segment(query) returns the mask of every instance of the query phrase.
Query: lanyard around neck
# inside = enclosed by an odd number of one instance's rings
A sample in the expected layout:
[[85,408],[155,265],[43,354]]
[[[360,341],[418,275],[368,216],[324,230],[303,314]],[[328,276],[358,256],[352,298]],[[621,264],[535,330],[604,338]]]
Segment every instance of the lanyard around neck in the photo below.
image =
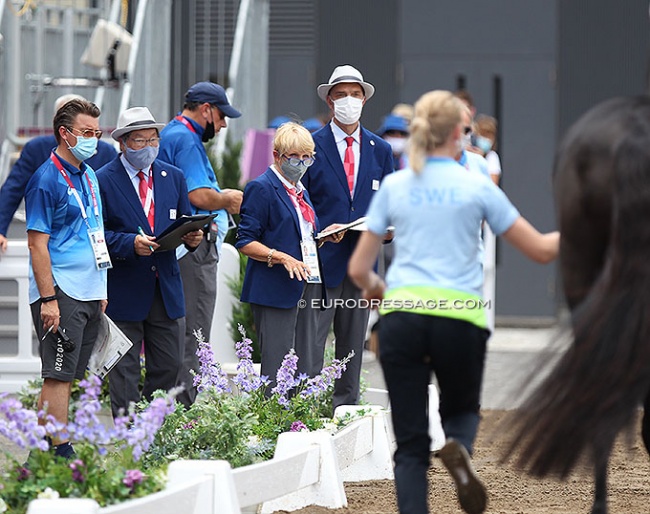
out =
[[176,120],[181,122],[187,129],[196,134],[196,130],[193,126],[184,116],[179,115],[175,117]]
[[[82,218],[83,218],[89,229],[91,224],[89,224],[85,206],[80,196],[65,169],[56,155],[52,151],[50,158],[63,177],[69,187],[79,206]],[[93,211],[97,219],[99,219],[99,211],[97,199],[91,182],[87,173],[83,171],[83,174],[86,178],[92,199],[93,207]]]

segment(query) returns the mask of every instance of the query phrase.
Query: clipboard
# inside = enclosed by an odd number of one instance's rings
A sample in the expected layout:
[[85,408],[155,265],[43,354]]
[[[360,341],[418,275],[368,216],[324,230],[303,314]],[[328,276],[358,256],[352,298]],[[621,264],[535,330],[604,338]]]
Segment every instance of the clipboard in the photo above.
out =
[[154,252],[173,250],[183,243],[181,238],[189,232],[202,228],[218,216],[216,212],[212,214],[200,214],[188,216],[184,215],[179,218],[168,227],[157,237],[155,241],[159,246]]
[[343,225],[336,229],[327,231],[320,231],[315,237],[316,241],[317,240],[348,230],[361,225],[365,223],[368,217],[362,217],[347,224]]
[[104,313],[101,318],[99,333],[87,366],[89,371],[101,379],[105,377],[123,356],[129,351],[133,344],[109,317]]

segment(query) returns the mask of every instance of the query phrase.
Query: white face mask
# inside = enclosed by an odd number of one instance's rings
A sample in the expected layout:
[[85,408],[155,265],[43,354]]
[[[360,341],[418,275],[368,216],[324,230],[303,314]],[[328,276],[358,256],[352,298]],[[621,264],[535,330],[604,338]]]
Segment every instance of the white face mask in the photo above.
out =
[[407,138],[398,137],[390,136],[386,136],[384,139],[389,143],[392,149],[392,153],[395,155],[399,155],[403,154],[406,148]]
[[351,125],[356,123],[360,118],[363,106],[363,100],[361,99],[350,96],[345,97],[333,101],[334,109],[334,117],[341,123],[345,125]]

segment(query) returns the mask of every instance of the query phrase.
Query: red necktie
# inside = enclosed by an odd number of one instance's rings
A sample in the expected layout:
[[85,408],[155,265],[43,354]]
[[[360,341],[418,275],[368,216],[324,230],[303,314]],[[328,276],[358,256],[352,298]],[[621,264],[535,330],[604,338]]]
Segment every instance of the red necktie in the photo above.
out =
[[289,188],[284,186],[290,196],[292,200],[293,204],[298,206],[301,212],[303,217],[307,222],[311,224],[315,231],[315,215],[313,210],[311,206],[304,200],[303,196],[303,192],[298,193],[295,188]]
[[344,157],[344,168],[346,175],[349,189],[351,196],[354,190],[354,157],[353,146],[354,138],[348,135],[345,139],[347,146]]
[[[139,194],[142,206],[149,223],[152,233],[154,229],[154,208],[152,174],[149,174],[149,180],[142,171],[139,171],[137,175],[140,181],[139,184]],[[147,205],[147,197],[151,190],[149,205]]]

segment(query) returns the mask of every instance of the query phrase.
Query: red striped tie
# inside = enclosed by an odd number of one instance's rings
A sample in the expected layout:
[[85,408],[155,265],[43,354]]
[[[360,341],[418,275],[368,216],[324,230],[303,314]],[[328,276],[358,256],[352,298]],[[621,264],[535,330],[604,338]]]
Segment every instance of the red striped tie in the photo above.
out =
[[[152,233],[154,230],[154,209],[153,190],[152,175],[150,172],[148,180],[143,171],[139,171],[137,175],[140,179],[139,186],[139,194],[142,206],[149,223]],[[148,207],[147,204],[147,200],[148,194],[150,198]]]
[[312,230],[315,230],[315,214],[312,208],[303,197],[303,192],[298,193],[295,188],[289,188],[284,186],[287,191],[292,199],[293,204],[298,206],[304,219],[312,225]]
[[344,168],[346,175],[349,189],[351,197],[354,190],[354,167],[355,169],[353,146],[354,138],[348,135],[345,139],[347,146],[344,157]]

